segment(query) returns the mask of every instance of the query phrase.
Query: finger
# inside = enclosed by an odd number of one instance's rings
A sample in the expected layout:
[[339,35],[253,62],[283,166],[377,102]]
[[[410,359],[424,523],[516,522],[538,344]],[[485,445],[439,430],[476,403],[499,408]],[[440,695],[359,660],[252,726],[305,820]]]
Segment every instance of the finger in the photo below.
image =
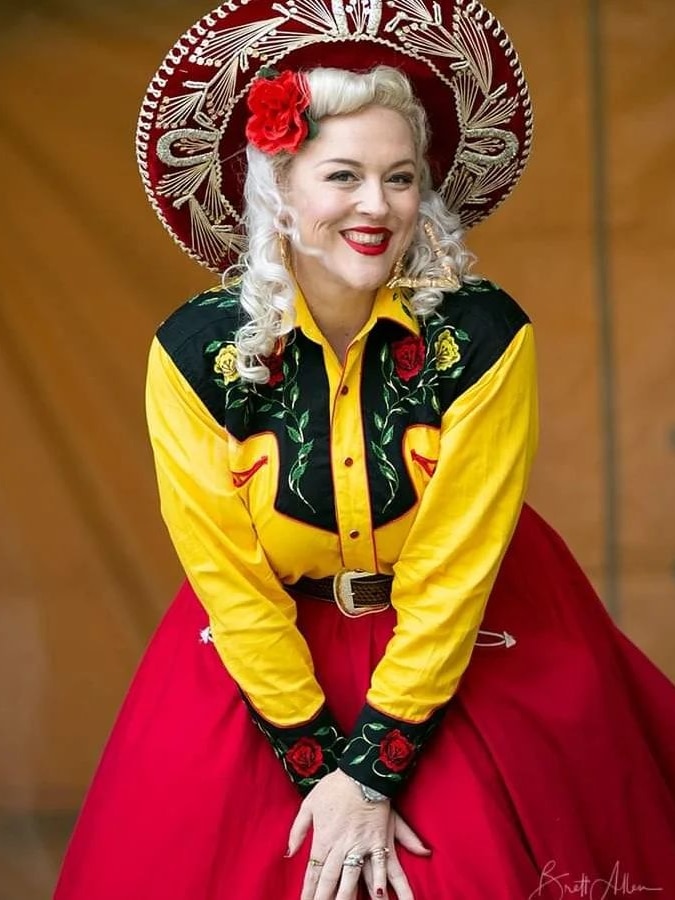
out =
[[[321,874],[316,889],[313,900],[334,900],[335,896],[335,892],[342,875],[343,853],[333,850],[327,857],[321,870]],[[302,900],[306,900],[303,896]]]
[[289,834],[287,856],[294,856],[302,844],[307,834],[312,823],[312,815],[309,807],[303,803],[291,827]]
[[414,854],[419,855],[431,855],[431,850],[427,848],[409,825],[397,814],[395,814],[395,825],[394,834],[395,838],[401,845]]
[[386,883],[384,887],[375,887],[372,864],[369,858],[365,863],[362,872],[362,876],[366,885],[371,900],[382,900],[387,897]]
[[348,865],[343,863],[341,877],[338,891],[334,900],[356,900],[358,888],[362,870],[362,866],[358,865]]
[[367,859],[364,864],[362,871],[362,875],[370,896],[371,898],[375,896],[373,892],[374,890],[372,870],[372,864],[370,860],[371,859]]
[[302,886],[300,900],[315,900],[317,888],[322,874],[323,864],[320,857],[316,857],[312,855],[309,860]]
[[[338,883],[342,874],[342,864],[343,854],[332,849],[324,860],[323,864],[319,869],[319,879],[313,896],[313,900],[333,900]],[[307,900],[303,895],[300,900]]]
[[386,847],[383,845],[372,850],[369,862],[371,867],[372,879],[371,897],[375,900],[382,900],[386,895],[386,891],[388,876],[388,861],[389,853]]
[[398,900],[414,900],[414,896],[410,885],[401,865],[397,855],[393,849],[389,856],[387,869],[389,882],[394,890]]

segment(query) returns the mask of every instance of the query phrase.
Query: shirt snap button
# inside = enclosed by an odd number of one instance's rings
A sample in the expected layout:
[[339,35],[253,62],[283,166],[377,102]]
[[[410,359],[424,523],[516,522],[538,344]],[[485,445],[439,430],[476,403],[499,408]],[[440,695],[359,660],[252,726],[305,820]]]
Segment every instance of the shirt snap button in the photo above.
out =
[[341,396],[342,395],[347,395],[349,391],[349,387],[347,385],[343,385],[340,391]]
[[344,465],[348,467],[352,466],[354,461],[351,457],[347,457],[344,461]]
[[360,532],[357,530],[351,530],[349,533],[349,537],[352,539],[356,539],[360,536]]

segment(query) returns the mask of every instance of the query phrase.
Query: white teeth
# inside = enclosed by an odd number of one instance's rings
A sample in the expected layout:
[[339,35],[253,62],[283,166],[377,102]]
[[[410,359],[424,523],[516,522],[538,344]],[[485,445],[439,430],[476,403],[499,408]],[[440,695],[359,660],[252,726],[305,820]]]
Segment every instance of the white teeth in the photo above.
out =
[[380,233],[372,234],[354,231],[345,231],[344,236],[348,239],[356,243],[367,245],[378,245],[383,243],[387,236],[385,233]]

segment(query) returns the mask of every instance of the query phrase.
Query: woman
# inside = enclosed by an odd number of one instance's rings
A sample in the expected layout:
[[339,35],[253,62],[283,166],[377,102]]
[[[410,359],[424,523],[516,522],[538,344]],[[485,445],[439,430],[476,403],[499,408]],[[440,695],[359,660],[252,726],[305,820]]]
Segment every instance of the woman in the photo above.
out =
[[[155,207],[180,243],[218,271],[240,244],[231,149],[247,133],[244,229],[248,239],[239,277],[194,298],[162,324],[150,352],[147,401],[163,514],[188,579],[153,639],[117,722],[76,829],[56,893],[57,900],[166,900],[420,898],[516,898],[651,891],[675,897],[675,689],[616,629],[558,537],[522,502],[537,437],[532,325],[515,302],[491,283],[472,277],[459,226],[489,213],[516,181],[529,150],[529,106],[519,67],[500,25],[475,2],[427,9],[419,4],[267,7],[261,2],[221,7],[178,42],[148,93],[139,131],[140,164]],[[454,54],[446,72],[411,52],[420,33],[429,48],[446,39]],[[396,62],[426,100],[422,106],[401,71],[386,65],[356,74],[347,68],[356,46],[362,61]],[[429,147],[425,106],[445,136]],[[242,46],[248,60],[284,63],[243,74]],[[205,81],[189,70],[210,62],[217,72]],[[327,66],[298,71],[310,51]],[[449,141],[448,109],[455,110],[457,134]],[[326,38],[318,55],[310,25]]]

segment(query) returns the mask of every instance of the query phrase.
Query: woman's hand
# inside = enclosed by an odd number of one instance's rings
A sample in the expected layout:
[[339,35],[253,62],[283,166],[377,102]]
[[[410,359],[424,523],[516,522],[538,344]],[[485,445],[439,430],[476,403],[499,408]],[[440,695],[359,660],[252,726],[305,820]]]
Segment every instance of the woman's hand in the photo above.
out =
[[369,803],[364,800],[357,785],[339,769],[323,778],[304,801],[291,829],[289,840],[289,856],[295,855],[311,827],[313,832],[309,863],[300,900],[355,900],[362,870],[372,898],[378,900],[387,896],[387,883],[391,884],[400,900],[413,900],[413,895],[396,853],[393,841],[398,840],[412,852],[422,855],[429,853],[414,833],[392,809],[389,802]]

